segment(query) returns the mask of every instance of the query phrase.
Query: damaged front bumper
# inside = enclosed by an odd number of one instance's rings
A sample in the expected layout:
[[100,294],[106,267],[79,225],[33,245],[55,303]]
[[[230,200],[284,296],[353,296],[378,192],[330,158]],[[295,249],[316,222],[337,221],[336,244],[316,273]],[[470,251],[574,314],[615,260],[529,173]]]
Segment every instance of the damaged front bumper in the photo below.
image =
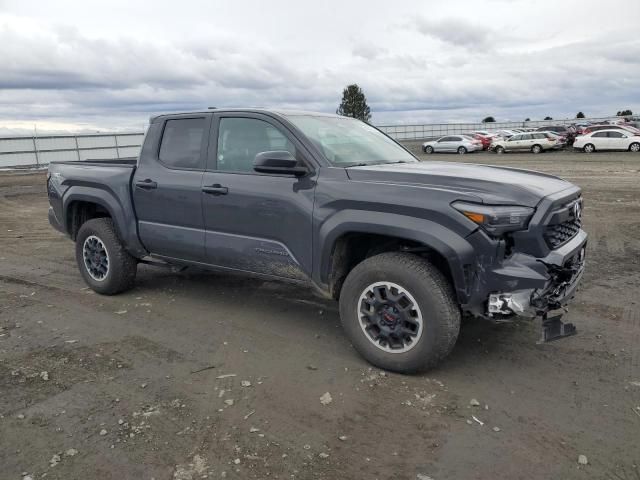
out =
[[502,315],[515,315],[532,318],[543,316],[550,311],[559,309],[565,306],[573,297],[584,272],[584,258],[578,264],[566,267],[548,266],[549,271],[552,278],[547,288],[543,289],[530,289],[511,292],[494,293],[489,296],[487,312],[489,316]]
[[477,314],[493,319],[503,319],[515,316],[534,318],[540,316],[545,318],[548,312],[562,308],[573,298],[584,272],[587,234],[581,229],[571,240],[564,245],[552,251],[544,258],[538,258],[522,253],[515,253],[493,268],[485,270],[485,282],[478,293],[484,291],[484,308],[475,310]]

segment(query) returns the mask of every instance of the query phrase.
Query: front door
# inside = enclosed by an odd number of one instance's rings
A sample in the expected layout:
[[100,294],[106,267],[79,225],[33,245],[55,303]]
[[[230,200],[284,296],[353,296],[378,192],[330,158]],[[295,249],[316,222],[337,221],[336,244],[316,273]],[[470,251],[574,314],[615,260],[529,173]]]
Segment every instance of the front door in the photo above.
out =
[[606,144],[608,149],[615,150],[623,150],[627,148],[626,139],[626,133],[621,131],[608,131],[607,134]]
[[436,142],[434,150],[438,152],[447,152],[452,151],[453,147],[453,142],[452,144],[453,137],[443,137]]
[[202,212],[202,195],[201,191],[211,115],[171,118],[152,124],[147,135],[146,146],[141,153],[138,167],[133,178],[133,197],[138,223],[139,236],[146,249],[151,253],[160,256],[192,261],[204,261],[204,224]]
[[[312,218],[315,183],[315,173],[305,158],[304,147],[277,121],[268,116],[259,114],[229,114],[216,115],[209,149],[216,155],[209,155],[207,170],[204,175],[202,195],[206,233],[205,244],[207,263],[227,268],[292,279],[303,280],[311,275],[312,255]],[[309,166],[309,174],[301,177],[273,174],[259,174],[252,169],[255,156],[261,151],[289,150],[303,165]]]

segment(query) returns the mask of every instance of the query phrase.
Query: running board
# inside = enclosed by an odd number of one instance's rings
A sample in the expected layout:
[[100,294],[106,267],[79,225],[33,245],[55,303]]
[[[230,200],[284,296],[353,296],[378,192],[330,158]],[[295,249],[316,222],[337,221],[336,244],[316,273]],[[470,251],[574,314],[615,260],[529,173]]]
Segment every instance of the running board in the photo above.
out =
[[188,266],[184,266],[172,264],[159,260],[150,257],[146,257],[138,260],[138,263],[142,263],[148,265],[165,268],[171,269],[173,272],[178,273],[182,272],[188,268]]

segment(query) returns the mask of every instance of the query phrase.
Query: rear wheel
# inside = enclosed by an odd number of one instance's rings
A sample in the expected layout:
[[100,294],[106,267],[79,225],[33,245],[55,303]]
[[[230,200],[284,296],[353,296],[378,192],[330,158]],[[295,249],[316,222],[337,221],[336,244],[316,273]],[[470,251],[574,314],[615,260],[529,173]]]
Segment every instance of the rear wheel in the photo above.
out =
[[116,233],[113,221],[109,218],[97,218],[86,221],[80,228],[76,238],[76,259],[80,272],[88,286],[98,293],[112,295],[126,290],[132,287],[134,283],[137,269],[137,260],[126,251]]
[[428,154],[432,154],[434,151],[433,147],[431,146],[427,146],[424,148],[424,152]]
[[531,149],[531,152],[535,154],[537,154],[541,153],[543,149],[542,148],[540,145],[533,145]]
[[634,142],[629,146],[629,150],[632,152],[640,152],[640,143]]
[[460,312],[450,284],[438,269],[421,257],[409,253],[391,252],[371,257],[358,264],[347,276],[340,294],[340,314],[343,326],[355,349],[372,364],[384,369],[406,373],[424,370],[433,367],[450,353],[457,339],[460,326]]
[[593,144],[587,143],[588,144],[584,145],[583,150],[585,153],[592,153],[595,151],[595,147]]
[[467,149],[464,147],[462,146],[458,148],[457,151],[458,154],[465,154],[467,153]]

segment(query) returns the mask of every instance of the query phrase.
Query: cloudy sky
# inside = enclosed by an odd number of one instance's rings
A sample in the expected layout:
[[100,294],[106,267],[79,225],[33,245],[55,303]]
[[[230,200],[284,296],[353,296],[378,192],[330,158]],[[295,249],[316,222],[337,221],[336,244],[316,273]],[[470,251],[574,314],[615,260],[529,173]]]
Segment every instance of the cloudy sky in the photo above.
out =
[[421,0],[304,1],[300,0],[166,0],[144,1],[0,0],[0,134],[26,129],[73,130],[142,129],[152,113],[219,106],[260,106],[335,111],[345,84],[358,83],[366,93],[375,124],[477,121],[490,114],[498,120],[513,120],[573,117],[579,109],[589,116],[609,115],[626,108],[640,111],[640,37],[638,33],[640,1],[542,0],[431,1]]

